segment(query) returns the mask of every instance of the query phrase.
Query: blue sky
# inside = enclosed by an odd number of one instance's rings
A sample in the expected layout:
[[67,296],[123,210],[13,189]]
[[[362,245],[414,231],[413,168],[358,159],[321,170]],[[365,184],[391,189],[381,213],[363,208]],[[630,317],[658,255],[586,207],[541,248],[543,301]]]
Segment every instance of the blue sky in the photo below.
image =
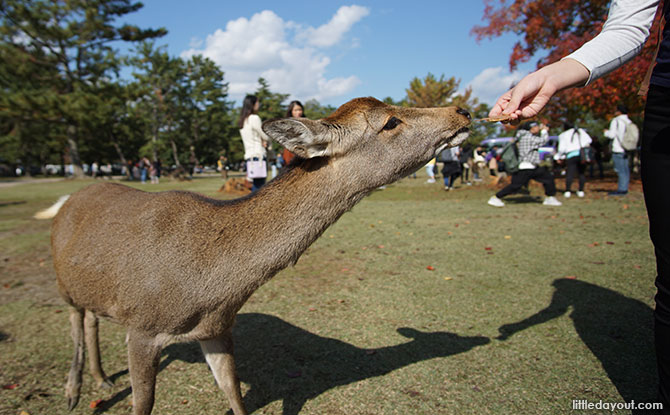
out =
[[166,45],[171,55],[187,58],[194,54],[201,54],[215,61],[224,72],[231,98],[237,101],[257,88],[257,79],[261,76],[267,79],[273,92],[291,94],[290,99],[308,100],[313,98],[324,104],[336,106],[358,96],[391,97],[398,100],[406,96],[405,90],[414,77],[424,78],[428,73],[461,79],[461,88],[471,86],[479,100],[490,104],[514,82],[533,69],[534,63],[520,65],[516,72],[510,73],[507,62],[516,37],[510,35],[477,43],[470,33],[473,27],[482,23],[484,5],[482,1],[408,1],[394,0],[372,1],[278,1],[168,0],[144,0],[144,9],[124,17],[123,21],[145,28],[165,27],[170,33],[157,41],[157,45]]

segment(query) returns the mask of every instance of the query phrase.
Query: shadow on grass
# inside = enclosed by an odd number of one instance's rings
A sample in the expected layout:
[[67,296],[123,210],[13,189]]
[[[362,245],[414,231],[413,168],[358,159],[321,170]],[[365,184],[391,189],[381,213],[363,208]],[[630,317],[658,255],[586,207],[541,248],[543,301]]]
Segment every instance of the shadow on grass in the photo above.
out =
[[507,204],[525,204],[529,203],[538,204],[542,204],[543,198],[526,195],[520,195],[522,196],[515,195],[517,196],[506,197],[503,201]]
[[[386,374],[414,363],[438,357],[445,357],[469,351],[475,347],[488,344],[491,339],[481,336],[465,337],[446,332],[424,332],[409,328],[398,328],[398,333],[411,340],[406,342],[376,349],[364,349],[336,339],[319,336],[270,315],[260,314],[242,314],[237,316],[237,323],[234,330],[237,369],[240,380],[251,387],[244,397],[245,405],[250,413],[277,400],[283,401],[283,415],[297,415],[306,402],[333,388]],[[192,363],[205,363],[204,358],[197,343],[169,345],[162,354],[168,356],[160,363],[160,371],[176,360]],[[130,388],[126,388],[104,403],[95,413],[101,413],[123,400],[130,394]],[[124,373],[112,375],[117,378]],[[225,399],[221,391],[220,399]]]
[[1,207],[26,204],[28,202],[24,201],[7,201],[3,202],[0,202],[0,207]]
[[584,343],[600,361],[605,371],[625,402],[657,402],[657,374],[653,338],[653,310],[647,305],[639,301],[622,295],[615,291],[582,281],[567,279],[557,279],[552,283],[556,290],[548,307],[521,321],[501,326],[499,340],[505,340],[517,332],[548,321],[563,315],[572,309],[570,316],[577,332]]

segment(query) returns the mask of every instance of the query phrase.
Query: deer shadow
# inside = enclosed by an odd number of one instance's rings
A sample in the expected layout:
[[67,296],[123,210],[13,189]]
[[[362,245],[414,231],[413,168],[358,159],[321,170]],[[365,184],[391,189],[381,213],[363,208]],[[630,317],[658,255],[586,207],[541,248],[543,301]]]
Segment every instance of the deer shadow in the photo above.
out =
[[[250,413],[277,400],[282,400],[284,415],[297,415],[306,402],[333,388],[384,375],[411,364],[439,357],[446,357],[465,352],[490,342],[490,338],[479,336],[466,337],[447,332],[424,332],[410,328],[398,328],[398,333],[411,340],[406,342],[380,348],[366,349],[335,339],[317,335],[270,315],[248,313],[238,315],[234,332],[237,369],[240,380],[251,387],[244,396],[245,405]],[[163,370],[172,362],[176,360],[192,363],[205,363],[204,358],[197,343],[179,343],[165,347],[159,370]],[[101,405],[94,413],[102,413],[124,399],[131,393],[130,388],[126,388]],[[113,380],[128,373],[125,370],[111,376]]]
[[551,303],[545,308],[518,322],[504,325],[499,328],[500,335],[497,339],[505,341],[515,333],[564,315],[571,309],[570,317],[580,338],[601,363],[608,376],[625,402],[652,402],[657,401],[656,391],[657,377],[653,329],[653,310],[648,305],[612,290],[582,281],[563,278],[555,280],[552,284],[555,288]]

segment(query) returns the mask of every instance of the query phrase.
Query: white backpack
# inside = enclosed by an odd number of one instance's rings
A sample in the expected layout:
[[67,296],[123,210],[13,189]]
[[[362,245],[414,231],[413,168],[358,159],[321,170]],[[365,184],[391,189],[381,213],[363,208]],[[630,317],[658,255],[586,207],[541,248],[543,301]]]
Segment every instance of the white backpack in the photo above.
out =
[[624,150],[629,151],[637,149],[639,138],[639,129],[634,122],[626,123],[626,125],[623,138],[620,143]]

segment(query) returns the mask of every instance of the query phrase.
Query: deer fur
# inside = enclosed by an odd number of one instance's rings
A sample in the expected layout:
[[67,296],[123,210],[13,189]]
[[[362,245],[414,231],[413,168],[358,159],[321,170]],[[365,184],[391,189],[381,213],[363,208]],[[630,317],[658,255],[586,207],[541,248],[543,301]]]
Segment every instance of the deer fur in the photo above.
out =
[[416,171],[444,147],[458,145],[466,138],[470,115],[457,107],[419,109],[390,106],[372,98],[359,98],[344,104],[330,116],[321,120],[282,119],[265,122],[263,128],[266,133],[298,156],[287,171],[256,192],[241,199],[221,201],[190,192],[176,191],[150,193],[111,183],[94,184],[72,195],[63,205],[52,223],[52,250],[59,292],[69,305],[74,355],[66,386],[69,408],[74,408],[79,400],[85,343],[89,352],[90,371],[99,385],[109,385],[100,363],[97,332],[97,316],[107,317],[127,327],[129,369],[135,415],[150,415],[154,401],[155,380],[162,346],[175,341],[198,341],[220,388],[224,391],[235,415],[246,414],[235,369],[231,332],[236,314],[253,292],[284,268],[295,263],[303,252],[338,218],[373,190]]

